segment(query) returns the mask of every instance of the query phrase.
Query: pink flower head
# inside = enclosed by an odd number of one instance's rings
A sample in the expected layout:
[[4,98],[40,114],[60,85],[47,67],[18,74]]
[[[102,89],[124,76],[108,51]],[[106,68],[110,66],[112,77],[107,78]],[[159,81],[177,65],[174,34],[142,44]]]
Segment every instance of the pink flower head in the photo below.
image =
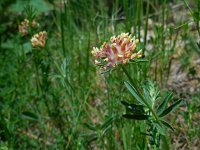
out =
[[24,36],[28,34],[29,20],[28,19],[24,19],[24,21],[22,21],[18,27],[20,33]]
[[96,64],[102,66],[101,68],[104,70],[105,70],[111,67],[115,67],[120,64],[125,64],[129,62],[129,60],[133,60],[141,57],[142,55],[142,50],[138,51],[140,52],[133,53],[136,48],[139,41],[137,38],[136,40],[134,36],[132,39],[131,35],[128,34],[130,33],[122,33],[116,37],[114,36],[111,37],[110,40],[111,43],[106,43],[105,41],[99,50],[97,47],[94,47],[92,53],[96,58],[95,63]]
[[31,43],[33,47],[44,47],[46,43],[47,34],[46,31],[41,31],[43,32],[39,32],[39,33],[34,35],[31,40]]

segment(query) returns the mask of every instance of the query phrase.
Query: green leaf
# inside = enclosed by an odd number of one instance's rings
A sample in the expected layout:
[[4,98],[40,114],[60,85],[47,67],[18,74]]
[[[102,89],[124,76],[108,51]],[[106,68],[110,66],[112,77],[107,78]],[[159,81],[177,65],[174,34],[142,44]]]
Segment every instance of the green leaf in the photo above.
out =
[[135,114],[144,114],[145,113],[144,108],[144,106],[142,105],[130,104],[124,101],[121,101],[121,102],[126,108],[128,112]]
[[112,70],[110,69],[103,71],[99,74],[105,74],[110,72]]
[[152,105],[152,103],[151,98],[149,94],[149,90],[148,92],[147,88],[143,88],[144,94],[144,95],[146,99],[150,105],[151,107]]
[[173,94],[172,93],[168,93],[168,91],[163,101],[159,106],[157,110],[157,114],[159,115],[163,112],[166,107],[166,106],[169,101],[173,96]]
[[163,120],[160,120],[162,124],[173,131],[174,131],[174,128],[167,122]]
[[144,58],[140,58],[135,61],[137,63],[143,62],[147,62],[150,61]]
[[126,114],[122,116],[128,119],[141,120],[146,120],[150,117],[147,115],[142,115],[136,114],[134,115],[130,114]]
[[145,106],[145,105],[142,99],[139,95],[137,91],[129,82],[125,81],[125,83],[124,81],[125,85],[127,88],[135,98],[139,103]]
[[93,131],[96,131],[96,128],[93,126],[86,123],[82,124],[87,128]]
[[84,139],[85,141],[89,143],[98,139],[98,134],[96,133],[83,133],[78,136],[85,138]]
[[38,120],[38,116],[35,114],[31,112],[27,111],[23,112],[22,111],[21,117],[25,119],[32,120],[38,121],[36,120]]
[[121,103],[125,106],[129,107],[131,105],[129,103],[125,101],[121,101]]
[[30,52],[31,52],[32,49],[31,44],[30,42],[27,42],[22,45],[24,50],[25,55],[26,54]]
[[183,100],[179,100],[177,101],[170,106],[162,112],[159,116],[160,117],[164,117],[165,116],[175,109],[182,101]]
[[112,115],[111,117],[107,119],[103,125],[102,124],[101,129],[106,129],[110,124],[111,126],[113,119],[114,121],[114,117]]
[[128,62],[133,63],[138,63],[146,62],[150,61],[144,58],[139,58],[141,59],[131,60]]
[[162,127],[158,124],[155,125],[155,126],[160,134],[165,135],[166,135],[166,131],[165,128]]

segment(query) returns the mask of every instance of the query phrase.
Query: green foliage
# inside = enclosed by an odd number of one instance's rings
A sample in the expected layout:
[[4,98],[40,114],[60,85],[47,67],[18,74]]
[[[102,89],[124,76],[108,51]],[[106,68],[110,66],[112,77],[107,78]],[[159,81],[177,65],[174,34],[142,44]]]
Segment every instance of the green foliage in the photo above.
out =
[[168,92],[164,94],[166,95],[165,96],[162,102],[159,106],[157,110],[157,114],[159,114],[159,115],[163,112],[167,105],[167,104],[169,101],[170,100],[173,98],[173,94]]
[[163,117],[167,115],[175,109],[182,101],[183,100],[179,100],[175,102],[167,108],[165,109],[166,106],[170,99],[172,99],[172,93],[167,92],[161,103],[158,107],[158,109],[154,108],[155,104],[158,100],[159,96],[159,92],[158,88],[154,82],[150,81],[148,81],[143,87],[143,92],[144,97],[142,97],[136,89],[138,89],[139,88],[135,87],[128,82],[125,82],[125,85],[130,92],[140,105],[132,104],[130,104],[122,100],[122,104],[125,105],[127,112],[125,113],[128,113],[122,116],[128,119],[141,120],[146,120],[148,125],[149,125],[148,133],[149,137],[149,142],[151,145],[155,145],[159,147],[160,140],[160,136],[162,135],[166,136],[166,131],[164,127],[168,128],[174,131],[174,130],[169,123],[165,120],[161,119]]
[[131,93],[134,97],[139,103],[140,104],[144,106],[146,105],[141,97],[136,89],[137,88],[132,86],[134,85],[132,85],[128,82],[124,82],[124,83],[127,88]]
[[48,12],[51,10],[52,10],[53,6],[51,5],[47,2],[42,0],[26,1],[21,0],[17,0],[15,3],[10,6],[10,11],[16,13],[18,13],[24,11],[24,8],[26,8],[25,11],[28,9],[27,6],[28,5],[32,7],[34,9],[35,9],[37,14]]
[[168,114],[176,108],[182,101],[183,100],[179,100],[175,102],[161,113],[159,116],[159,117],[163,117]]
[[36,120],[38,120],[38,116],[35,114],[31,112],[25,111],[27,112],[22,112],[22,113],[21,117],[25,119],[32,120],[38,121]]

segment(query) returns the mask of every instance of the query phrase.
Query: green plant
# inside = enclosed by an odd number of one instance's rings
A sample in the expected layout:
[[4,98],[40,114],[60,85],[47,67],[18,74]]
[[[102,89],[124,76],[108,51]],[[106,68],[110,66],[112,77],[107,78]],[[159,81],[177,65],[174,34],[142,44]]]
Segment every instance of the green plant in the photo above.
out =
[[129,104],[128,102],[122,101],[122,103],[126,108],[127,112],[128,113],[122,116],[129,119],[140,120],[146,120],[146,122],[149,127],[149,129],[147,129],[147,131],[146,135],[149,136],[149,143],[152,145],[156,145],[158,148],[160,144],[161,135],[165,136],[166,132],[165,128],[170,128],[173,132],[174,130],[170,124],[164,119],[164,117],[174,110],[182,101],[183,100],[178,100],[168,107],[167,108],[167,103],[173,98],[171,93],[167,92],[161,101],[159,106],[155,107],[159,101],[159,93],[160,95],[158,88],[154,82],[150,81],[148,81],[143,87],[143,92],[139,91],[138,90],[138,89],[129,82],[125,82],[125,84],[127,88],[133,96],[135,100],[136,100],[138,104]]
[[169,123],[165,120],[163,118],[176,108],[183,100],[178,100],[170,106],[166,108],[168,101],[172,98],[172,94],[168,93],[163,99],[157,109],[155,107],[159,97],[159,92],[158,88],[154,82],[149,81],[144,84],[142,89],[139,88],[139,83],[132,78],[126,69],[127,68],[123,65],[132,61],[138,63],[137,58],[141,57],[140,53],[141,51],[131,54],[136,48],[139,40],[131,39],[130,35],[122,33],[122,34],[116,37],[110,37],[111,44],[105,42],[100,49],[94,47],[92,53],[97,59],[95,61],[96,65],[100,66],[101,69],[107,72],[111,70],[116,67],[120,66],[129,80],[129,82],[125,82],[125,85],[127,88],[137,101],[140,105],[134,104],[130,104],[122,100],[122,104],[125,105],[129,113],[123,115],[125,118],[139,120],[146,120],[149,127],[147,135],[149,135],[149,139],[151,145],[154,145],[159,148],[161,136],[166,134],[165,127],[169,128],[172,130],[174,130]]

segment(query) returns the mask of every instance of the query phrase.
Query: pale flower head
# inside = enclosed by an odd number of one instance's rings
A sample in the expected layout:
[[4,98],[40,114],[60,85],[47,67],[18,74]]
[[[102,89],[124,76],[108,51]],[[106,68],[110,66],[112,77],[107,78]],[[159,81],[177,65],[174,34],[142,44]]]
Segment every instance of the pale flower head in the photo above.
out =
[[33,47],[44,47],[46,43],[47,34],[46,31],[41,31],[43,32],[39,32],[39,33],[34,35],[31,40],[31,43]]
[[39,23],[34,20],[32,20],[31,25],[32,28],[36,28],[39,27]]
[[121,33],[121,34],[116,37],[117,36],[112,36],[110,39],[110,43],[108,43],[104,42],[100,49],[96,47],[94,47],[91,53],[92,53],[95,58],[96,56],[95,64],[100,65],[101,67],[101,69],[105,70],[111,67],[114,67],[120,64],[125,64],[129,62],[129,60],[133,60],[142,57],[142,50],[141,50],[138,52],[134,52],[139,42],[139,40],[134,37],[130,37],[132,36],[128,34],[130,33]]
[[24,19],[24,21],[22,21],[18,27],[20,33],[24,36],[28,34],[29,20],[28,19]]
[[38,23],[34,20],[30,21],[27,19],[23,19],[25,20],[21,22],[18,27],[19,33],[20,33],[24,36],[28,34],[29,30],[28,29],[36,28],[39,27],[39,23]]

